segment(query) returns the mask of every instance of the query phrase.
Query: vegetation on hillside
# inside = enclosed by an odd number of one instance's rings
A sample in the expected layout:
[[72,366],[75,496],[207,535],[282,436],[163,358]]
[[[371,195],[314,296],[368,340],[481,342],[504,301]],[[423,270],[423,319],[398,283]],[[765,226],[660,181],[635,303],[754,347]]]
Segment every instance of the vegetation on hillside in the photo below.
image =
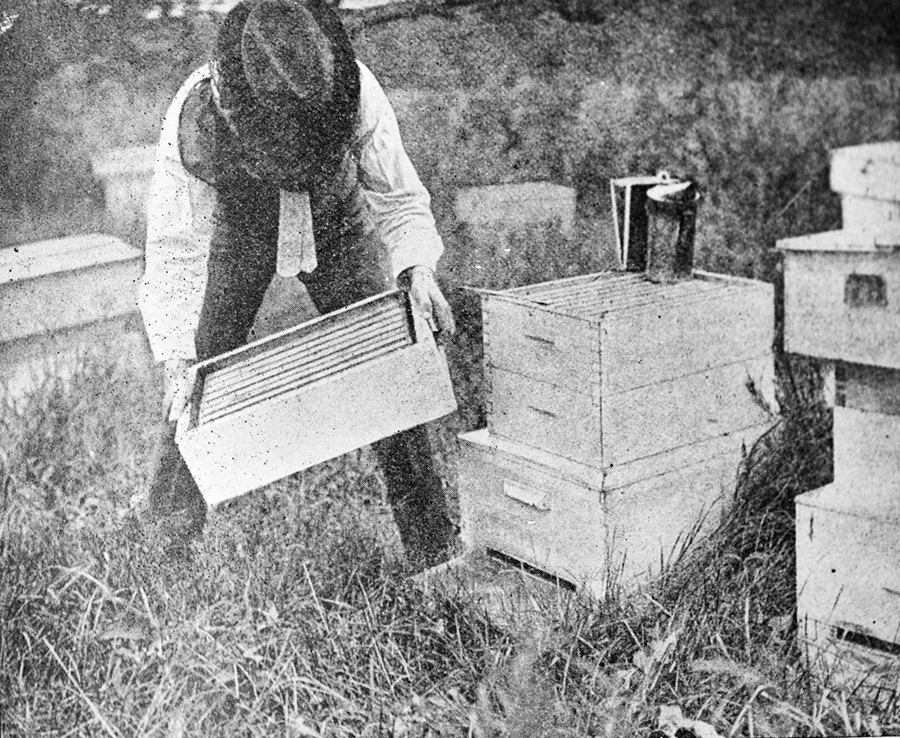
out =
[[[0,407],[0,736],[58,736],[459,736],[492,737],[646,736],[675,707],[723,735],[880,735],[900,732],[896,694],[874,704],[814,678],[797,644],[794,617],[793,497],[830,479],[830,413],[822,406],[815,366],[779,355],[782,414],[774,430],[747,456],[731,513],[721,527],[634,598],[612,594],[600,603],[566,595],[540,604],[544,616],[509,629],[465,592],[424,592],[407,579],[378,471],[365,451],[336,460],[215,509],[189,560],[174,558],[135,522],[134,500],[145,489],[159,390],[104,358],[87,360],[70,382],[49,381],[21,403]],[[546,172],[578,188],[580,228],[569,240],[548,229],[477,245],[443,198],[458,176],[430,165],[425,145],[412,152],[436,193],[435,206],[447,247],[443,274],[462,330],[449,349],[461,412],[439,427],[452,456],[455,432],[483,425],[478,302],[462,285],[502,288],[598,269],[601,239],[608,239],[604,175],[645,171],[672,162],[706,184],[697,257],[705,268],[778,280],[774,239],[838,226],[840,210],[827,182],[827,147],[898,136],[894,3],[823,0],[745,4],[715,0],[485,0],[408,3],[403,14],[347,17],[359,53],[391,90],[409,88],[464,101],[464,133],[509,151],[482,164],[493,173],[517,162],[528,172]],[[103,228],[102,196],[90,170],[90,157],[110,147],[152,142],[169,98],[187,71],[204,57],[216,29],[214,17],[196,12],[151,22],[142,17],[151,4],[118,0],[105,4],[18,0],[16,24],[0,34],[0,244]],[[844,100],[811,105],[821,82],[848,75]],[[586,100],[607,82],[637,90],[629,101]],[[446,137],[435,144],[439,156],[455,155]],[[558,141],[563,127],[591,137]],[[574,105],[591,113],[578,129]],[[503,108],[509,90],[525,92]]]
[[533,604],[537,614],[517,610],[500,619],[467,589],[423,590],[407,578],[378,472],[367,452],[352,454],[218,507],[186,559],[169,553],[135,520],[133,496],[144,490],[159,391],[106,359],[88,359],[70,383],[49,381],[23,402],[0,411],[4,447],[0,456],[0,723],[4,736],[301,736],[514,737],[646,736],[674,708],[726,735],[880,735],[900,731],[900,712],[894,698],[878,705],[813,680],[795,638],[792,498],[829,480],[830,413],[817,401],[815,371],[796,362],[789,367],[793,390],[782,394],[783,417],[770,435],[749,455],[729,518],[636,597],[611,593],[603,602],[564,593]]

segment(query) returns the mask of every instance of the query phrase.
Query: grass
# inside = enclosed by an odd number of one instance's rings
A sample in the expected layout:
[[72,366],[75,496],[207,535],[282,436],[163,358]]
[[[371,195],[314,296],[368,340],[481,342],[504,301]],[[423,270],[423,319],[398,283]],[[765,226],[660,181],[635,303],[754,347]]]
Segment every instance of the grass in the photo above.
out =
[[[818,398],[813,365],[780,359],[782,419],[748,455],[729,518],[636,597],[612,593],[602,603],[566,598],[545,603],[547,627],[502,628],[466,593],[424,593],[409,582],[376,467],[367,453],[351,454],[213,510],[190,563],[171,559],[135,521],[133,498],[144,490],[159,400],[157,388],[103,360],[88,360],[69,384],[50,380],[19,405],[0,408],[0,735],[4,736],[477,736],[644,736],[675,708],[723,735],[876,735],[900,732],[897,701],[875,705],[814,679],[797,644],[794,615],[793,497],[830,480],[830,414]],[[603,24],[563,24],[538,0],[517,6],[493,2],[480,17],[468,9],[358,28],[354,39],[389,84],[421,86],[478,85],[484,70],[498,69],[489,82],[497,88],[527,71],[540,79],[583,73],[597,78],[646,77],[661,67],[659,40],[677,33],[681,51],[665,74],[706,81],[683,105],[685,121],[674,120],[649,91],[636,110],[649,124],[635,131],[627,146],[589,149],[574,163],[580,208],[597,220],[608,208],[600,172],[642,171],[676,153],[710,184],[698,240],[698,261],[706,269],[778,280],[771,247],[776,238],[837,227],[838,206],[828,189],[823,140],[841,146],[875,134],[839,119],[822,125],[822,137],[777,133],[752,116],[737,118],[718,82],[763,78],[781,63],[788,97],[790,76],[879,73],[896,61],[877,32],[887,26],[866,10],[848,31],[835,0],[778,6],[790,23],[766,14],[736,20],[728,4],[679,0],[674,26],[653,2],[567,2],[568,13]],[[92,111],[112,145],[119,135],[143,138],[155,130],[159,101],[143,101],[141,120],[124,127],[116,116],[152,88],[169,97],[150,37],[130,37],[128,68],[150,75],[108,82],[113,57],[72,58],[33,89],[45,123],[30,139],[27,116],[11,128],[50,158],[74,140],[81,168],[51,161],[38,179],[33,161],[6,153],[10,172],[23,171],[45,197],[63,202],[56,213],[35,200],[2,207],[9,235],[24,207],[28,239],[96,229],[100,215],[59,185],[75,181],[80,197],[92,198],[83,148],[99,145]],[[441,272],[462,329],[447,349],[463,412],[437,430],[452,455],[454,433],[484,425],[478,300],[462,285],[501,288],[596,270],[606,223],[593,221],[572,240],[533,230],[478,245],[436,197],[447,252]],[[188,28],[154,32],[163,48],[169,32],[186,35],[176,65],[182,72],[201,45]],[[817,34],[797,32],[809,16],[801,6],[832,12]],[[485,86],[483,120],[492,120],[491,90]],[[853,30],[851,43],[819,41]],[[488,47],[499,65],[479,64]],[[436,38],[439,54],[419,54]],[[392,80],[391,68],[416,75]],[[553,130],[567,111],[561,102]],[[84,33],[83,46],[100,48]],[[749,32],[733,33],[738,20]]]
[[408,580],[376,468],[366,452],[343,457],[213,510],[190,563],[169,557],[135,522],[132,498],[144,488],[158,398],[154,388],[103,359],[88,360],[69,383],[50,381],[15,407],[7,403],[0,420],[4,442],[0,472],[0,717],[4,736],[533,736],[647,736],[662,712],[676,709],[715,728],[722,735],[878,735],[900,730],[897,702],[876,706],[812,680],[795,640],[792,500],[796,494],[829,481],[830,413],[815,400],[816,371],[805,363],[783,365],[782,421],[748,456],[731,513],[722,525],[637,596],[610,595],[604,602],[589,602],[575,596],[548,602],[542,627],[502,628],[466,593],[424,593]]

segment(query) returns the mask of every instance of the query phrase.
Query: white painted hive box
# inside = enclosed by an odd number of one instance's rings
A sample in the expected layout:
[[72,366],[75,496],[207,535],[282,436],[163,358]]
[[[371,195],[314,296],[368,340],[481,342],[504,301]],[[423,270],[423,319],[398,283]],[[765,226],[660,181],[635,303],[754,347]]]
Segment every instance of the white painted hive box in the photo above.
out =
[[881,142],[837,149],[831,153],[830,184],[833,191],[841,195],[843,228],[848,229],[877,227],[886,223],[900,224],[900,142]]
[[421,316],[415,315],[402,293],[394,291],[377,296],[196,365],[192,405],[178,423],[177,444],[208,504],[214,504],[252,490],[329,459],[454,411],[456,404],[444,355]]
[[460,435],[459,489],[463,540],[469,549],[501,553],[602,599],[609,585],[630,586],[660,572],[662,562],[670,562],[692,538],[716,525],[732,494],[741,459],[743,442],[752,443],[766,428],[758,426],[738,435],[723,437],[659,455],[607,472],[491,434],[485,429]]
[[900,224],[878,230],[833,231],[807,236],[780,240],[777,246],[784,256],[785,351],[794,353],[861,364],[900,368]]
[[796,539],[798,626],[801,640],[818,672],[849,688],[868,684],[867,692],[886,687],[896,691],[900,674],[900,479],[872,480],[859,478],[834,484],[796,497]]
[[697,272],[694,279],[671,284],[655,284],[634,273],[606,272],[499,292],[482,291],[488,427],[492,434],[605,470],[698,442],[710,440],[771,421],[765,406],[775,409],[772,348],[774,327],[773,286],[762,282]]
[[108,320],[138,312],[138,285],[143,272],[143,253],[112,235],[91,234],[24,244],[0,250],[0,343]]

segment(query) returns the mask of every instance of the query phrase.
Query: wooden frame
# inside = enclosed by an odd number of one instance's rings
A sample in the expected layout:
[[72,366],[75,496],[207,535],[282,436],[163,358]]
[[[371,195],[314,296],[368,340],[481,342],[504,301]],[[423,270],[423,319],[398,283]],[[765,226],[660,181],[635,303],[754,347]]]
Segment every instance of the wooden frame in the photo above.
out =
[[176,439],[180,450],[208,504],[216,504],[326,460],[455,411],[456,404],[445,359],[423,318],[413,312],[402,293],[392,290],[196,365],[193,370],[194,389],[189,409],[179,420]]

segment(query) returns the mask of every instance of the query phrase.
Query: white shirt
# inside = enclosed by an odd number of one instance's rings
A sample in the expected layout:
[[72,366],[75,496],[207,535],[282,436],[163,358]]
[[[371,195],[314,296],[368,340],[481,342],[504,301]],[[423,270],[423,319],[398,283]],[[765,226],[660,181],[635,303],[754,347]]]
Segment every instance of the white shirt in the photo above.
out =
[[[206,287],[208,255],[213,226],[212,215],[216,199],[215,188],[190,174],[182,164],[178,144],[179,117],[188,94],[200,82],[209,78],[209,66],[205,65],[192,73],[179,90],[166,113],[156,155],[155,167],[148,203],[145,272],[140,289],[140,307],[155,360],[196,359],[194,340]],[[367,230],[372,230],[384,246],[394,278],[410,266],[423,265],[434,269],[444,248],[430,209],[430,199],[403,147],[395,115],[386,95],[372,73],[358,61],[360,73],[360,104],[357,128],[351,148],[361,184]]]

